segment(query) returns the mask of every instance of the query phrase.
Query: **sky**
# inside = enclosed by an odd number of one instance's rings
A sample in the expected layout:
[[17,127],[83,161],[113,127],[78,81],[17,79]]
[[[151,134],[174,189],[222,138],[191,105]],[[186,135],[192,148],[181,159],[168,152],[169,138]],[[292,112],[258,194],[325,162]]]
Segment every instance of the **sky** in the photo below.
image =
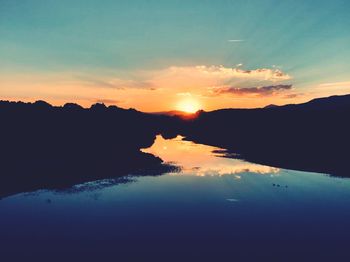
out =
[[247,108],[305,102],[313,98],[350,93],[350,1],[344,0],[214,0],[25,0],[0,0],[0,100],[26,101],[45,100],[55,105],[62,105],[67,102],[74,102],[86,107],[98,102],[150,112],[168,111],[174,109],[192,111],[199,109],[210,110],[221,108]]

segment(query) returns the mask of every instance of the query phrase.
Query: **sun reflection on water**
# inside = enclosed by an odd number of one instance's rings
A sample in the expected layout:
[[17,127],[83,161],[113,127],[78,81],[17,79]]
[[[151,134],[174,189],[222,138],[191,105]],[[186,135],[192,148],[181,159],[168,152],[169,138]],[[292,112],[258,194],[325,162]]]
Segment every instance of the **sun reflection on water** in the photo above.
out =
[[174,163],[182,167],[182,174],[201,176],[213,176],[234,175],[235,179],[241,179],[240,173],[246,173],[267,174],[274,175],[278,173],[280,169],[272,167],[256,164],[246,162],[242,160],[223,157],[218,154],[222,149],[210,146],[200,144],[196,144],[190,141],[183,140],[183,136],[178,136],[173,139],[166,140],[162,136],[158,135],[154,143],[150,148],[142,149],[142,151],[156,155],[166,162]]

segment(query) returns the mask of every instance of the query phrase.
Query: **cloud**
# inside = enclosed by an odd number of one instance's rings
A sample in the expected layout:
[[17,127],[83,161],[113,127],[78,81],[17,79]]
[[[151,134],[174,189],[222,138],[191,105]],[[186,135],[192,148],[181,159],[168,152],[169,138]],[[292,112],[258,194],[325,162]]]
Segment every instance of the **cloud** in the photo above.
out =
[[79,78],[85,86],[91,86],[97,88],[101,88],[121,90],[155,90],[159,93],[163,93],[172,94],[180,96],[187,96],[190,94],[205,97],[209,97],[220,94],[253,95],[268,95],[274,93],[281,92],[287,89],[289,85],[285,85],[284,81],[291,80],[291,76],[277,68],[258,68],[249,70],[242,68],[242,63],[234,67],[226,67],[222,65],[217,65],[177,66],[173,66],[160,69],[134,71],[132,74],[128,73],[118,72],[114,75],[104,76],[85,76]]
[[228,42],[243,42],[246,40],[238,39],[229,39]]
[[118,104],[122,102],[123,101],[111,99],[96,99],[94,100],[93,101],[93,102],[98,103],[109,104],[114,104],[112,105],[117,104]]
[[333,86],[340,87],[349,87],[350,85],[350,81],[346,81],[342,82],[337,82],[329,83],[325,83],[318,85],[321,87],[335,87]]
[[289,75],[284,73],[278,69],[273,69],[263,68],[252,70],[244,70],[240,68],[233,68],[221,66],[210,66],[200,65],[202,66],[186,67],[171,67],[168,69],[169,73],[176,74],[187,74],[185,75],[191,74],[192,76],[197,75],[201,76],[206,78],[211,77],[218,79],[241,78],[255,78],[259,80],[268,80],[273,81],[288,80],[292,78]]
[[189,92],[181,92],[183,93],[178,93],[175,95],[180,96],[189,97],[193,95]]
[[140,81],[129,79],[123,79],[115,77],[111,78],[102,79],[101,77],[97,77],[79,76],[80,77],[76,77],[86,85],[94,87],[106,88],[119,89],[123,90],[124,89],[135,88],[142,89],[155,90],[155,88],[151,83],[144,81]]
[[341,81],[343,82],[338,81],[340,82],[336,82],[320,83],[318,86],[310,88],[311,92],[309,92],[312,96],[313,98],[318,97],[325,96],[338,95],[342,95],[349,94],[350,92],[350,81]]
[[245,70],[240,67],[233,67],[235,68],[220,66],[210,66],[201,65],[197,66],[192,66],[182,67],[174,66],[161,70],[151,72],[151,79],[148,80],[155,86],[162,88],[175,88],[183,90],[179,92],[186,92],[190,90],[206,88],[226,86],[233,86],[244,87],[269,85],[273,83],[290,80],[291,76],[278,69],[260,68],[252,70]]
[[290,90],[292,89],[292,85],[288,84],[289,85],[283,84],[279,84],[281,85],[275,85],[256,87],[241,88],[237,87],[225,87],[213,89],[213,93],[216,94],[230,94],[238,96],[252,95],[255,96],[269,96],[278,93]]
[[285,99],[290,99],[297,98],[303,96],[303,94],[301,93],[291,93],[293,94],[288,94],[282,97]]

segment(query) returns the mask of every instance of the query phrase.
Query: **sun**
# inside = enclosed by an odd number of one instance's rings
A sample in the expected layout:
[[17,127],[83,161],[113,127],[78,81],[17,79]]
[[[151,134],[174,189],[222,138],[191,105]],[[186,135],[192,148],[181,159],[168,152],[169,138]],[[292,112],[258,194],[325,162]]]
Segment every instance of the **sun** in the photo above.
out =
[[189,113],[194,113],[200,110],[201,106],[199,102],[191,98],[189,98],[187,99],[181,100],[177,105],[177,109],[184,112]]

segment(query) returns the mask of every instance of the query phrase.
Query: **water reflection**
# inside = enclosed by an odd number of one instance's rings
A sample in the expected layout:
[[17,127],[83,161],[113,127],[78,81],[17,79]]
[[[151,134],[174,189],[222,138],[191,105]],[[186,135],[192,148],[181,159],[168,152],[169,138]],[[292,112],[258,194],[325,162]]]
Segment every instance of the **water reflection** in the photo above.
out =
[[222,149],[210,146],[200,144],[196,144],[190,141],[183,140],[183,136],[178,136],[174,139],[168,140],[164,139],[162,136],[158,135],[153,145],[149,148],[141,150],[144,152],[150,153],[159,157],[166,162],[174,163],[182,167],[182,174],[201,176],[211,176],[234,175],[236,179],[240,179],[239,173],[245,173],[268,174],[273,175],[279,173],[280,169],[272,167],[256,164],[246,162],[238,159],[226,158]]
[[165,140],[158,136],[153,146],[143,150],[159,156],[165,161],[175,162],[184,168],[179,175],[174,175],[174,171],[163,171],[161,176],[147,175],[147,170],[140,170],[140,176],[121,178],[117,180],[101,180],[76,186],[64,193],[53,191],[38,191],[34,194],[20,194],[0,200],[1,221],[0,225],[1,261],[27,261],[29,256],[34,261],[52,261],[52,253],[60,261],[72,260],[81,261],[184,261],[223,261],[348,261],[348,244],[350,240],[350,180],[335,178],[319,174],[281,169],[247,163],[243,161],[219,157],[221,151],[216,148],[191,143],[179,137],[173,140]]

